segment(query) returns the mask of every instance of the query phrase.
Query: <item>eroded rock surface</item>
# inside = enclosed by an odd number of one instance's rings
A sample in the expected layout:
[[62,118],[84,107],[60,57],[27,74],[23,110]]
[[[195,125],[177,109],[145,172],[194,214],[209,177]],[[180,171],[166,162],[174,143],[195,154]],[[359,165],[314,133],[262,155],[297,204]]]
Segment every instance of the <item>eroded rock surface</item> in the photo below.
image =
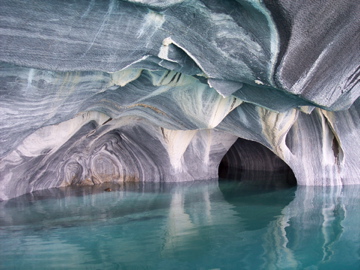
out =
[[0,201],[36,190],[75,184],[93,184],[118,181],[184,181],[215,178],[221,160],[238,137],[260,143],[272,151],[292,169],[299,185],[340,185],[360,183],[359,128],[360,19],[360,4],[355,1],[292,1],[288,0],[268,1],[242,0],[227,1],[173,0],[169,1],[141,0],[17,1],[4,1],[0,5]]

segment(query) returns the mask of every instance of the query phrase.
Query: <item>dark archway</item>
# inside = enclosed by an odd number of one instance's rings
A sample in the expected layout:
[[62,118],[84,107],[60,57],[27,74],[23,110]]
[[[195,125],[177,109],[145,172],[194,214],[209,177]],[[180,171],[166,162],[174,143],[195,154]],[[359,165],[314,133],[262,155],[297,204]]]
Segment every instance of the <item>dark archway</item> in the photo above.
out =
[[229,150],[223,158],[219,166],[219,177],[220,181],[225,179],[230,180],[242,181],[259,185],[265,187],[291,187],[296,185],[296,179],[290,167],[270,150],[264,146],[256,142],[239,138]]

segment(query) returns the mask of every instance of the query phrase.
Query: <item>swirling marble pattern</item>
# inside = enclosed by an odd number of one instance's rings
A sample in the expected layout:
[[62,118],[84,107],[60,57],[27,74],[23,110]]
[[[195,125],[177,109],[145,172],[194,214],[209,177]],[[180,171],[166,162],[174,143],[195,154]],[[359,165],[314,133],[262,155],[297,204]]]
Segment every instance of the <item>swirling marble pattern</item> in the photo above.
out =
[[260,143],[282,159],[293,171],[299,185],[339,185],[359,183],[358,129],[359,63],[359,19],[360,5],[351,0],[320,3],[288,0],[270,1],[235,0],[231,1],[172,0],[84,1],[5,1],[0,4],[0,201],[35,190],[74,184],[80,185],[116,181],[185,181],[217,177],[217,169],[222,158],[238,137]]

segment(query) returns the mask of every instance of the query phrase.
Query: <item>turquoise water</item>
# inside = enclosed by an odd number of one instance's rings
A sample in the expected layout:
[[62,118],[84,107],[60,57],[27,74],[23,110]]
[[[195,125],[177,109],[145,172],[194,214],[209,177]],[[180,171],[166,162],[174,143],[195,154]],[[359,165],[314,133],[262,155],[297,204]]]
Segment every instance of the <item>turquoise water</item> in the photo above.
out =
[[325,188],[315,187],[271,188],[245,182],[215,181],[175,184],[129,184],[125,186],[111,185],[112,192],[104,192],[105,186],[56,189],[30,194],[5,202],[0,202],[0,269],[7,269],[360,269],[360,186],[332,187]]

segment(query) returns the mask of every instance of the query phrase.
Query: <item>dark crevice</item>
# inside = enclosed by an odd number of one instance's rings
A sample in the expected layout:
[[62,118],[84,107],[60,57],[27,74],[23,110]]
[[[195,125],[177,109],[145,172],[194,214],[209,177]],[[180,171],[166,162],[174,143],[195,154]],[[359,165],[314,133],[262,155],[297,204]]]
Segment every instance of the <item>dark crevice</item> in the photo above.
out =
[[295,126],[293,125],[288,132],[285,138],[285,143],[290,152],[293,153],[294,151],[294,144],[295,146],[294,139],[294,134],[296,134],[295,131]]
[[338,167],[340,168],[340,164],[342,163],[344,155],[343,152],[341,145],[340,139],[337,137],[336,132],[331,122],[326,114],[323,114],[325,121],[328,127],[331,132],[333,137],[331,146],[333,151],[334,157]]
[[250,182],[259,185],[271,187],[291,187],[297,184],[294,174],[289,166],[282,160],[266,147],[258,143],[239,138],[229,150],[223,158],[219,167],[219,177],[220,181],[224,179],[229,180]]

